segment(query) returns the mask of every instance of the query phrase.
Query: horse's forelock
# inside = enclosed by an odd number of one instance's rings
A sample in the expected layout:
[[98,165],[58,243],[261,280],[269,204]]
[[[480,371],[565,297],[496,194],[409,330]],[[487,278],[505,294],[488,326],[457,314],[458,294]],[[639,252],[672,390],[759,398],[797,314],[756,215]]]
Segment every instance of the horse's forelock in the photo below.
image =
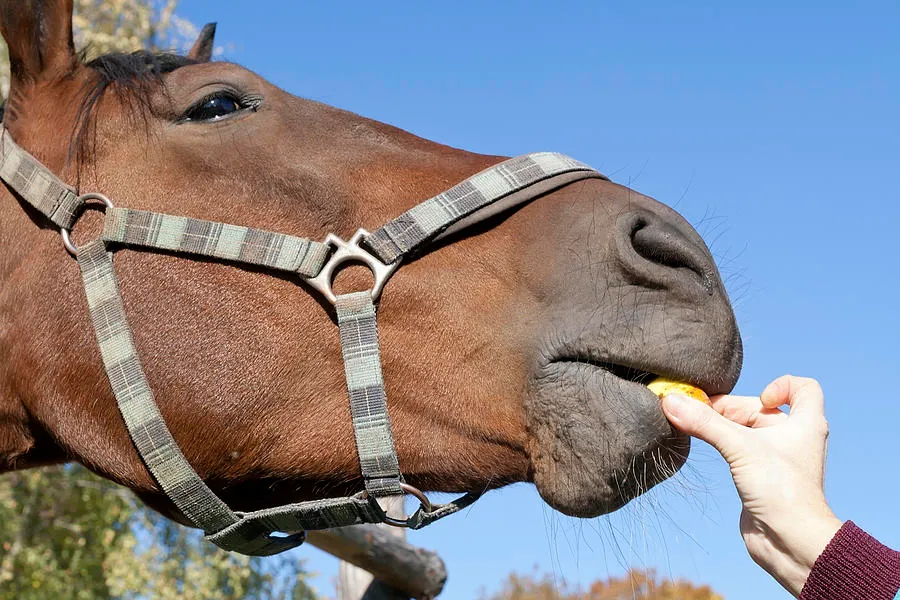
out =
[[161,88],[163,76],[187,65],[198,64],[196,60],[170,52],[155,52],[144,50],[129,53],[115,52],[102,55],[90,60],[85,59],[86,50],[81,50],[82,63],[97,74],[86,88],[78,113],[69,148],[69,161],[73,160],[80,167],[94,151],[96,139],[94,126],[96,109],[100,100],[107,91],[112,91],[127,109],[130,117],[145,124],[150,114],[153,95]]

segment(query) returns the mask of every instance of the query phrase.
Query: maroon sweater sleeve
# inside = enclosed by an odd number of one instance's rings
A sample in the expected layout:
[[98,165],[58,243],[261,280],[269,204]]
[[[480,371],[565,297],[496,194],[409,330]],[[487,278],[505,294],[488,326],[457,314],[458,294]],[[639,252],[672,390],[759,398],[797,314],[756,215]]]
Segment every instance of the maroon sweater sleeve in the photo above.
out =
[[846,521],[816,561],[800,596],[800,600],[893,600],[900,589],[900,553],[885,546],[859,528],[851,521]]

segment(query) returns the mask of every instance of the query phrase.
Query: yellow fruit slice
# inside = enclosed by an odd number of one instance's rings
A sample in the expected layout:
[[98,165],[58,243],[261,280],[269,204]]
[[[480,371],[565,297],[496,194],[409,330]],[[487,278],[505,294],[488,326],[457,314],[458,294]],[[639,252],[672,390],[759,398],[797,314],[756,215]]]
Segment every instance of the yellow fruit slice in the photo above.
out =
[[706,404],[710,404],[708,395],[701,389],[689,384],[659,377],[646,386],[661,399],[665,395],[673,393],[678,393],[695,399]]

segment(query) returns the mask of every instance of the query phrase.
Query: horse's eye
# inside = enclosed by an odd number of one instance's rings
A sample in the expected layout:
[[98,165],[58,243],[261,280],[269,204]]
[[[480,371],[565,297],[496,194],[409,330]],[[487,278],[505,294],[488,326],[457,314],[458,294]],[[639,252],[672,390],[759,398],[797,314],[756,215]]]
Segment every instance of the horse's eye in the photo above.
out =
[[204,99],[187,111],[182,120],[189,121],[216,121],[230,114],[235,113],[245,108],[240,101],[236,99],[231,95],[219,94]]

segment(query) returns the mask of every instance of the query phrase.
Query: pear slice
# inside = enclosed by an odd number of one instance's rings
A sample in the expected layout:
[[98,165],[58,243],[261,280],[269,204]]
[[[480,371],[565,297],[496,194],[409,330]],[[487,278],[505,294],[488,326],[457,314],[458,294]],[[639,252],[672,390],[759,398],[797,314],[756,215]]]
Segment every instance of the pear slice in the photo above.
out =
[[667,394],[678,393],[689,397],[709,405],[710,401],[708,395],[701,389],[686,383],[676,381],[668,379],[662,377],[658,377],[646,386],[661,399]]

